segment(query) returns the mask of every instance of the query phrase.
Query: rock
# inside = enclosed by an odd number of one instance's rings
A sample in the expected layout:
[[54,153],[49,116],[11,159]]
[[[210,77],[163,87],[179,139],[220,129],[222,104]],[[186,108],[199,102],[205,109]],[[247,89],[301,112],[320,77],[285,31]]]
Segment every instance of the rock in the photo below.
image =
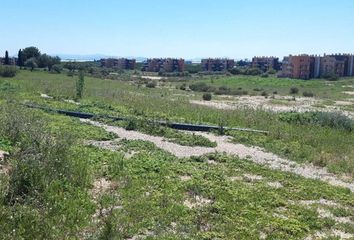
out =
[[0,161],[5,161],[5,158],[10,155],[8,154],[10,153],[0,150]]

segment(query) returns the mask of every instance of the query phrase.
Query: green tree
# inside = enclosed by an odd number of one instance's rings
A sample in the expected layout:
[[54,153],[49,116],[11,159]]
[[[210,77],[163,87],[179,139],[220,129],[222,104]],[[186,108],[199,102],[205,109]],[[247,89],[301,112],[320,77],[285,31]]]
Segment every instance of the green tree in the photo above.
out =
[[25,66],[32,69],[31,70],[31,71],[35,70],[33,69],[38,67],[37,60],[37,59],[33,57],[31,58],[27,60],[26,59]]
[[41,68],[45,68],[47,67],[50,72],[51,70],[53,65],[58,64],[59,64],[61,60],[60,59],[58,56],[54,57],[50,56],[46,54],[42,54],[38,59],[38,66]]
[[4,65],[9,65],[10,63],[9,56],[8,55],[8,51],[5,51],[5,54]]
[[23,60],[24,62],[29,59],[32,58],[38,59],[39,58],[41,54],[38,48],[31,46],[33,47],[28,47],[22,50],[23,56]]
[[19,48],[18,55],[17,65],[21,67],[24,66],[24,62],[22,50],[20,49]]
[[80,71],[79,76],[79,77],[76,82],[76,98],[78,99],[82,98],[84,88],[84,84],[85,80],[84,79],[84,75],[83,71]]

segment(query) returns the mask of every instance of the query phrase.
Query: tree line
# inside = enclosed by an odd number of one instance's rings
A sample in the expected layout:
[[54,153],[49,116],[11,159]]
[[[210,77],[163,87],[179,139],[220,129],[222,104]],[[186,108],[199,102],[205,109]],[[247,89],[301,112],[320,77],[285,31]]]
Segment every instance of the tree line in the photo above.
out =
[[[51,71],[54,65],[60,64],[61,60],[58,56],[50,56],[46,54],[42,54],[38,48],[33,46],[22,49],[21,48],[18,52],[17,58],[16,65],[20,67],[27,67],[31,69],[31,71],[38,67],[41,68],[46,68],[50,71]],[[11,65],[10,59],[9,56],[8,51],[6,51],[4,61],[3,60],[4,65]]]

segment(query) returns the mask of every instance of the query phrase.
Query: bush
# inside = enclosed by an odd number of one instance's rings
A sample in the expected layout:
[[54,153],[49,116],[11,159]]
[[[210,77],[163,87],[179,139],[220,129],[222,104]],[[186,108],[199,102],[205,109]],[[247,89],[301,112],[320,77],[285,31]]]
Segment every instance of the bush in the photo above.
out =
[[125,129],[129,131],[136,130],[138,127],[138,123],[136,119],[129,119],[126,124],[125,127]]
[[274,69],[269,69],[267,73],[272,75],[277,73],[278,72]]
[[187,89],[187,85],[184,83],[178,88],[181,90],[185,91]]
[[84,80],[84,75],[83,71],[80,71],[79,76],[79,77],[76,82],[76,98],[80,99],[81,98],[82,98],[83,93],[84,89],[85,79]]
[[339,78],[339,76],[333,72],[329,73],[328,73],[324,75],[323,74],[323,78],[327,79],[325,80],[333,81],[337,81]]
[[158,84],[154,81],[150,81],[152,82],[148,82],[146,85],[147,88],[155,88],[157,85]]
[[262,70],[261,70],[258,68],[248,68],[245,72],[246,75],[250,75],[254,76],[262,74]]
[[49,183],[57,181],[71,182],[74,185],[83,187],[87,185],[89,180],[89,176],[87,170],[83,165],[77,168],[78,155],[73,162],[74,154],[72,146],[74,145],[75,139],[69,132],[63,132],[55,134],[51,133],[48,124],[40,115],[14,105],[10,105],[0,108],[2,114],[0,118],[0,135],[4,137],[13,144],[16,144],[16,148],[11,153],[12,165],[13,167],[10,176],[9,186],[6,201],[11,204],[18,202],[26,202],[28,197],[43,201],[38,195],[48,191]]
[[237,75],[242,73],[242,69],[240,68],[233,68],[229,70],[230,73],[234,75]]
[[268,78],[269,76],[269,74],[268,73],[265,73],[261,74],[261,77],[264,78]]
[[212,95],[209,93],[204,93],[202,97],[204,101],[210,101],[212,99]]
[[294,87],[293,86],[290,90],[290,94],[298,94],[299,90],[298,88]]
[[307,124],[318,125],[325,127],[347,130],[345,131],[352,131],[354,126],[354,121],[349,118],[341,113],[333,112],[309,112],[303,113],[293,112],[288,113],[281,113],[279,117],[280,120],[285,122],[303,125]]
[[352,120],[343,114],[338,112],[317,112],[315,113],[316,121],[317,123],[322,126],[327,126],[333,128],[343,129],[348,131],[352,131],[354,126],[353,127],[354,123],[353,120]]
[[17,72],[17,71],[16,67],[12,66],[0,66],[0,76],[4,77],[8,77],[10,78],[15,76]]
[[265,91],[264,90],[261,94],[261,96],[267,97],[268,95],[269,94]]
[[303,96],[306,97],[314,97],[314,93],[305,91],[304,93],[303,91]]
[[60,74],[62,72],[63,68],[60,64],[56,64],[52,66],[51,71],[52,73],[56,73]]
[[222,87],[218,87],[220,88],[214,92],[216,95],[225,95],[230,94],[230,88],[229,88],[225,86],[220,86]]
[[229,93],[232,95],[240,96],[242,95],[246,95],[249,93],[245,90],[233,90]]
[[202,82],[198,83],[197,83],[190,85],[190,89],[193,91],[200,92],[211,92],[215,91],[215,88],[207,85],[206,83]]

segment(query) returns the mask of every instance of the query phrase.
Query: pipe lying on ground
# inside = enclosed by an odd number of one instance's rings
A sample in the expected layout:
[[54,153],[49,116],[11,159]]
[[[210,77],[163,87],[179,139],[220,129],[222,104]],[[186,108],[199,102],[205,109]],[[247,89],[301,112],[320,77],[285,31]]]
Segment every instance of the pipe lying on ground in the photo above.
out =
[[[146,120],[149,122],[154,123],[174,129],[180,130],[195,131],[199,131],[206,132],[214,130],[229,130],[249,132],[268,134],[268,131],[258,130],[246,128],[238,128],[224,127],[209,125],[200,125],[196,124],[180,123],[164,121],[156,121]],[[29,108],[33,108],[65,115],[67,116],[86,119],[97,118],[104,118],[109,119],[115,121],[129,121],[131,118],[123,117],[116,117],[104,115],[96,115],[91,113],[87,113],[71,111],[64,110],[54,109],[31,104],[22,104]]]

